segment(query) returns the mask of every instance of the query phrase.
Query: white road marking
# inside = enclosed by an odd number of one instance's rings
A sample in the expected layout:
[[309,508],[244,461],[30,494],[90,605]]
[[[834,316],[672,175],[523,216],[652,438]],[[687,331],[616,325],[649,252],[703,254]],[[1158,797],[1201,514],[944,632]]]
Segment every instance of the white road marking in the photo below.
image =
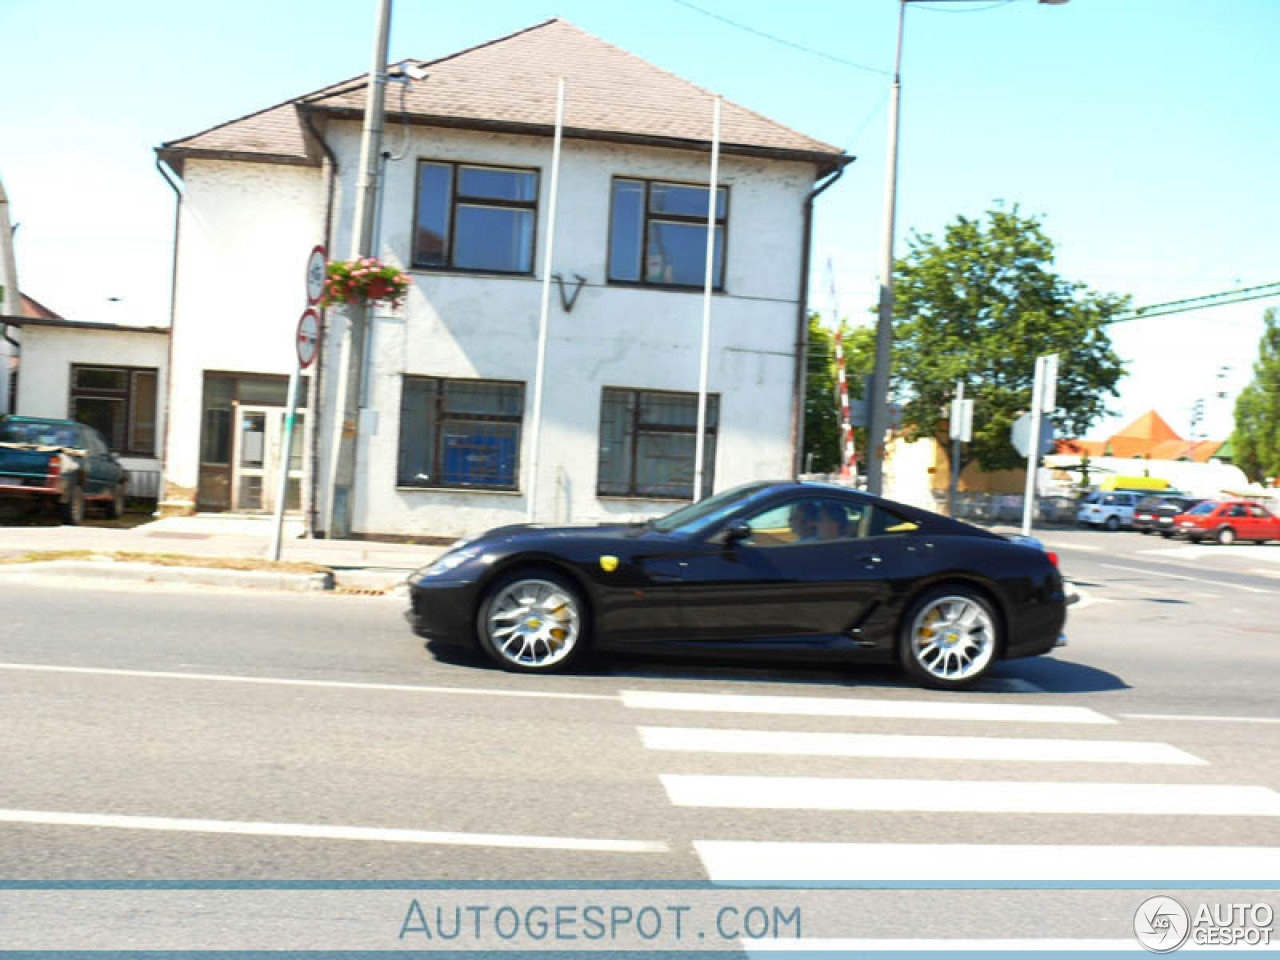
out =
[[1085,609],[1092,606],[1116,602],[1114,598],[1100,597],[1093,593],[1076,588],[1080,598],[1076,603],[1068,607],[1068,614]]
[[0,663],[0,670],[125,677],[149,679],[172,679],[194,681],[291,686],[385,692],[437,693],[463,695],[582,700],[617,700],[616,695],[544,691],[534,691],[358,682],[307,680],[297,679],[196,673],[74,667],[38,664]]
[[662,853],[670,851],[665,842],[654,842],[529,835],[470,833],[314,824],[229,821],[160,817],[90,814],[48,811],[0,809],[0,822],[36,825],[241,835],[422,844],[475,846],[622,853]]
[[1126,718],[1138,719],[1176,720],[1198,722],[1228,722],[1274,724],[1280,724],[1280,717],[1262,717],[1217,715],[1154,714],[1142,713],[1126,713],[1119,716]]
[[1094,883],[1151,881],[1213,883],[1275,882],[1280,876],[1280,847],[949,844],[694,841],[694,846],[713,884],[749,883],[890,885],[894,883]]
[[1096,546],[1071,543],[1053,542],[1045,541],[1046,545],[1056,551],[1060,550],[1065,551],[1104,552],[1111,552],[1106,548]]
[[914,780],[793,777],[688,775],[663,774],[659,777],[675,806],[764,809],[971,813],[1181,815],[1280,816],[1280,794],[1261,786],[1052,782]]
[[1226,587],[1254,593],[1267,593],[1268,591],[1244,585],[1202,577],[1187,576],[1146,568],[1140,568],[1108,563],[1100,563],[1101,566],[1124,571],[1140,573],[1156,579],[1175,579],[1194,582],[1203,585],[1211,585]]
[[[1140,555],[1159,556],[1196,560],[1208,557],[1222,557],[1241,556],[1234,547],[1189,545],[1179,547],[1138,551]],[[1255,544],[1244,544],[1245,549],[1249,550],[1249,559],[1259,559],[1280,563],[1280,552],[1266,548],[1254,550]]]
[[1125,741],[1098,741],[1059,739],[1018,739],[1014,738],[771,731],[669,727],[639,727],[645,748],[662,751],[839,757],[868,757],[954,760],[1004,760],[1041,762],[1122,763],[1166,765],[1207,765],[1206,761],[1165,743]]
[[1088,708],[1067,706],[1002,704],[943,701],[859,699],[855,697],[833,698],[757,695],[712,694],[623,690],[621,696],[624,706],[634,709],[809,716],[835,716],[876,718],[1102,724],[1115,724],[1115,720]]

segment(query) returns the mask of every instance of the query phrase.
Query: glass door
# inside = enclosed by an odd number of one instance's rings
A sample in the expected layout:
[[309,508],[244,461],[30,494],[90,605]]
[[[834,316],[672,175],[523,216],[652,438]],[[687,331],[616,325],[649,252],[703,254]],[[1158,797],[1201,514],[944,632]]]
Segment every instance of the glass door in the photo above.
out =
[[[283,439],[286,410],[281,407],[248,406],[237,404],[234,411],[234,442],[231,510],[238,512],[270,512],[274,511],[284,453]],[[293,442],[289,457],[285,507],[287,512],[295,512],[301,509],[301,493],[304,470],[304,433],[305,413],[300,410],[294,420]]]

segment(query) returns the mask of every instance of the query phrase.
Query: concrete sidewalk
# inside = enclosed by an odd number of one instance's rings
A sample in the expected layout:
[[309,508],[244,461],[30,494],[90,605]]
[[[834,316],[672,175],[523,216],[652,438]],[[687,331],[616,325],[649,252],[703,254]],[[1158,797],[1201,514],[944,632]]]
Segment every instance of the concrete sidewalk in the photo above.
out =
[[[13,557],[39,551],[71,551],[155,553],[267,560],[273,524],[271,518],[245,515],[199,514],[188,517],[163,518],[128,529],[90,526],[0,526],[0,557]],[[313,563],[333,569],[337,587],[386,588],[402,582],[407,575],[439,555],[445,548],[438,545],[419,545],[358,540],[303,540],[301,521],[285,521],[280,561]]]

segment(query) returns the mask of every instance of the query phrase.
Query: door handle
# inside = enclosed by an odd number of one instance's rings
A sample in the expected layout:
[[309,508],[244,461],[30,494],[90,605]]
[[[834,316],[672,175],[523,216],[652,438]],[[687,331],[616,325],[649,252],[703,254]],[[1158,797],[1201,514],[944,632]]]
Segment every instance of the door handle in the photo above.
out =
[[862,563],[870,565],[878,564],[882,562],[882,558],[878,555],[872,554],[858,556],[857,560]]

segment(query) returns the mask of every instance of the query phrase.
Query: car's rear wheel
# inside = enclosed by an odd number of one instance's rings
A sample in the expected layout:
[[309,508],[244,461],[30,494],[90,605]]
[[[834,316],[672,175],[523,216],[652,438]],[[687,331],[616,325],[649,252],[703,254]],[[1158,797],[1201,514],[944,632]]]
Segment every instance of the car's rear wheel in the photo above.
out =
[[65,502],[61,505],[60,512],[61,518],[64,523],[70,525],[81,525],[85,518],[86,505],[83,487],[75,485],[69,489]]
[[943,587],[926,593],[913,604],[904,620],[899,645],[900,662],[907,673],[922,684],[939,689],[964,689],[984,677],[995,661],[1000,644],[1000,621],[990,602],[978,592],[968,587],[956,585]]
[[122,518],[125,512],[126,504],[125,484],[121,483],[116,486],[113,491],[112,497],[108,502],[106,508],[107,515],[113,519],[118,519]]
[[1114,515],[1108,517],[1105,523],[1106,530],[1114,532],[1120,528],[1120,521],[1118,517]]
[[1168,531],[1161,531],[1161,537],[1167,539],[1172,538],[1174,532]]
[[1237,538],[1235,531],[1230,527],[1222,527],[1217,532],[1215,539],[1219,545],[1228,546],[1234,543]]
[[547,673],[565,669],[582,654],[587,642],[586,610],[578,590],[561,575],[545,570],[524,570],[499,580],[489,591],[480,606],[477,625],[481,645],[489,656],[504,669],[517,672]]

